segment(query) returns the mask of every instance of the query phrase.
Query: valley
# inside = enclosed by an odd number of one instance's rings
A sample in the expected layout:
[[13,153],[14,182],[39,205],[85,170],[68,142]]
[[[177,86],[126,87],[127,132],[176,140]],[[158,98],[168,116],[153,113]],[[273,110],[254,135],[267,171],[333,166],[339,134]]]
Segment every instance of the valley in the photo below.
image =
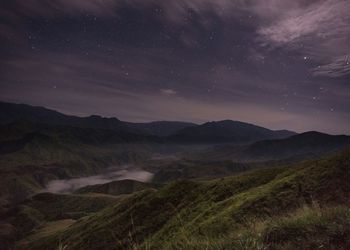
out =
[[[290,131],[274,131],[242,122],[228,121],[210,123],[202,125],[165,122],[146,124],[133,124],[100,117],[84,118],[67,116],[48,109],[7,103],[0,106],[6,113],[2,112],[0,144],[0,240],[5,249],[201,249],[296,249],[301,241],[305,248],[331,249],[340,246],[342,250],[350,246],[349,182],[350,158],[350,137],[345,135],[330,135],[313,131],[298,134]],[[160,133],[149,132],[155,128]]]

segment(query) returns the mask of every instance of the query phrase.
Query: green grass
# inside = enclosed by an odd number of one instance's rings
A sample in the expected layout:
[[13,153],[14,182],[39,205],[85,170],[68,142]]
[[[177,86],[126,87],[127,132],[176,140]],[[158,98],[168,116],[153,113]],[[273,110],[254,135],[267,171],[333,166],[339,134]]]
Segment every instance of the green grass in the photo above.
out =
[[75,223],[75,220],[69,219],[63,219],[65,220],[60,220],[56,221],[48,222],[44,224],[38,228],[31,234],[22,241],[21,241],[17,244],[20,248],[21,245],[26,245],[27,240],[28,241],[36,241],[54,234],[64,230],[66,229],[74,223]]
[[[33,229],[35,235],[42,237],[52,234],[57,231],[48,230],[52,227],[46,227],[46,225],[51,225],[50,222],[67,220],[71,222],[92,214],[116,203],[124,197],[121,197],[101,194],[77,195],[42,193],[32,197],[10,211],[5,215],[3,215],[5,225],[15,228],[15,233],[9,236],[3,235],[12,239],[7,240],[8,244],[22,238],[27,236]],[[39,237],[30,237],[27,241],[33,241]],[[0,226],[0,240],[1,238],[1,224]],[[36,234],[38,229],[39,229],[40,234]]]
[[114,204],[122,198],[115,196],[99,194],[100,195],[80,195],[43,193],[35,195],[31,198],[26,200],[23,204],[26,206],[36,210],[40,212],[45,215],[45,220],[49,221],[68,218],[75,219],[85,216],[98,211],[110,205]]
[[[235,176],[209,181],[177,181],[166,186],[158,191],[152,190],[143,191],[127,197],[113,206],[109,207],[79,221],[61,233],[50,236],[38,241],[28,243],[34,249],[48,249],[53,246],[57,247],[60,240],[71,249],[124,249],[137,247],[141,249],[257,249],[273,248],[292,249],[295,236],[288,234],[288,223],[293,229],[293,223],[318,234],[316,230],[319,226],[317,219],[318,208],[314,208],[313,204],[317,203],[323,206],[336,206],[340,204],[348,204],[348,195],[350,191],[350,155],[349,151],[327,159],[307,162],[288,168],[278,168],[255,171]],[[335,218],[337,213],[328,212],[325,207],[325,212],[320,214],[320,220],[329,224],[338,223],[341,230],[337,232],[346,234],[348,229],[346,209],[339,209],[341,218],[345,219],[345,224]],[[305,218],[293,222],[290,218],[290,213],[297,211],[305,205],[311,206],[315,216],[309,216],[306,210],[302,212],[300,218]],[[272,229],[278,227],[285,229],[287,241],[281,243],[282,235],[274,234]],[[331,239],[333,227],[329,226],[323,237]],[[339,242],[330,241],[329,246],[336,247]],[[281,220],[283,224],[273,224]],[[301,223],[307,220],[311,223]],[[339,241],[340,245],[347,244]],[[308,246],[307,242],[302,243]]]
[[265,244],[270,246],[270,249],[300,249],[301,245],[305,249],[348,249],[350,246],[350,211],[348,207],[339,207],[323,208],[325,209],[307,207],[297,211],[294,213],[284,217],[275,219],[267,222],[262,232],[262,237]]

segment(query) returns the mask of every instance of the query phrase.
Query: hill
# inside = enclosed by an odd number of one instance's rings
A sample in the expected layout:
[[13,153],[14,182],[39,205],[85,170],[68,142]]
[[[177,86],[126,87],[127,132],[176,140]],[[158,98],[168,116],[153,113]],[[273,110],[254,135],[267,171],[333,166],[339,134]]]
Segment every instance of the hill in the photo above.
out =
[[350,214],[348,209],[350,188],[350,151],[345,151],[330,157],[319,160],[304,162],[291,167],[259,170],[240,175],[216,180],[199,182],[186,180],[174,182],[159,190],[146,190],[128,197],[96,214],[78,221],[62,231],[27,241],[25,246],[32,249],[50,249],[60,245],[73,249],[231,249],[301,249],[314,249],[315,247],[323,249],[347,249],[350,245]]
[[104,184],[92,185],[81,188],[75,191],[75,193],[79,194],[94,193],[99,193],[111,195],[116,195],[129,194],[133,193],[147,189],[153,188],[157,188],[160,186],[152,183],[146,183],[134,180],[131,180],[127,179],[125,180],[114,181]]
[[180,157],[173,159],[150,160],[143,163],[145,168],[154,173],[154,181],[162,183],[178,179],[193,179],[197,178],[204,179],[216,178],[235,174],[249,170],[284,165],[288,165],[305,160],[327,155],[350,146],[350,137],[342,135],[337,136],[325,134],[317,132],[308,132],[282,139],[260,141],[247,145],[217,145],[201,151],[184,154]]
[[17,122],[12,124],[0,125],[0,174],[1,178],[0,187],[0,207],[2,208],[21,201],[29,195],[34,193],[44,188],[48,181],[55,179],[69,178],[85,176],[101,173],[111,166],[117,166],[136,162],[149,158],[153,151],[152,146],[148,143],[155,143],[154,137],[150,136],[117,131],[88,128],[82,128],[59,125],[40,124],[29,122]]
[[[68,221],[73,222],[78,219],[101,210],[106,207],[115,203],[123,197],[103,195],[75,195],[61,194],[41,193],[27,199],[22,203],[3,214],[0,214],[0,241],[11,249],[14,241],[25,236],[34,229],[37,230],[48,223],[60,221]],[[2,230],[8,232],[8,234],[2,234]],[[7,229],[10,228],[14,229],[12,231]]]
[[79,117],[67,115],[42,107],[23,104],[16,104],[10,103],[0,102],[0,121],[2,124],[6,124],[18,121],[27,121],[35,123],[43,123],[57,125],[65,125],[79,127],[85,127],[94,128],[115,130],[119,130],[126,129],[121,121],[115,118],[104,118],[97,116],[83,117]]
[[8,142],[14,142],[25,139],[30,140],[30,138],[37,136],[44,136],[54,138],[61,141],[82,143],[87,144],[93,144],[97,145],[101,144],[124,143],[147,142],[160,142],[160,139],[154,136],[133,133],[126,131],[119,131],[103,129],[87,128],[77,127],[65,125],[54,125],[42,123],[36,123],[24,121],[19,121],[11,123],[0,125],[0,129],[1,135],[0,140],[2,147]]
[[174,142],[191,143],[240,143],[238,144],[246,143],[250,143],[256,141],[267,139],[285,138],[297,134],[290,131],[283,130],[277,131],[270,130],[262,127],[247,123],[237,121],[225,120],[223,121],[213,122],[203,123],[205,124],[185,128],[172,135],[168,137],[169,140]]
[[248,145],[239,146],[225,145],[215,147],[204,152],[199,153],[197,156],[189,156],[195,159],[199,158],[203,160],[230,160],[242,162],[249,162],[278,160],[285,159],[296,160],[319,156],[330,153],[343,148],[350,146],[350,136],[340,135],[330,135],[318,132],[311,131],[289,137],[284,139],[266,140],[259,141]]
[[276,140],[272,140],[260,141],[253,144],[249,146],[241,153],[242,157],[246,157],[248,159],[264,160],[268,159],[285,158],[307,155],[319,155],[327,153],[338,150],[345,147],[350,146],[350,136],[340,135],[330,135],[318,132],[312,131],[311,132],[307,132],[284,139]]

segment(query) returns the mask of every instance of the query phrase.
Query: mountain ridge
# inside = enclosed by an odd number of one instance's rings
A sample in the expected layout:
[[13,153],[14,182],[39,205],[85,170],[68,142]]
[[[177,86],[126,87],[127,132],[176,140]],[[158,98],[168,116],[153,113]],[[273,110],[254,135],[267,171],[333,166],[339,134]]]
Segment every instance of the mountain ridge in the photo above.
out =
[[227,143],[231,142],[238,143],[247,143],[265,139],[275,139],[288,137],[297,134],[291,131],[285,130],[272,130],[259,126],[249,123],[239,121],[229,120],[223,120],[221,121],[214,121],[191,127],[185,128],[170,136],[169,139],[176,142],[185,142],[208,143],[213,143],[218,142]]
[[112,117],[103,117],[99,115],[92,115],[84,117],[80,117],[71,115],[67,115],[54,110],[39,106],[33,106],[26,104],[17,104],[2,102],[0,102],[0,124],[6,124],[20,120],[22,120],[37,123],[45,123],[53,125],[65,125],[88,128],[104,129],[118,131],[123,131],[138,134],[146,134],[158,136],[165,136],[178,130],[188,126],[194,126],[194,123],[175,121],[157,121],[145,123],[133,123],[119,120],[118,118]]
[[0,102],[0,123],[3,124],[14,122],[19,120],[23,120],[36,123],[46,123],[52,125],[65,125],[85,128],[104,129],[127,133],[153,135],[166,138],[169,142],[182,143],[225,143],[229,142],[238,143],[247,143],[265,139],[269,139],[284,138],[296,134],[295,132],[286,130],[272,130],[252,124],[239,121],[226,120],[210,122],[198,125],[194,123],[175,121],[156,121],[145,123],[135,123],[123,121],[116,118],[108,118],[96,115],[92,115],[87,117],[81,117],[66,115],[56,111],[42,107],[23,104],[16,104]]

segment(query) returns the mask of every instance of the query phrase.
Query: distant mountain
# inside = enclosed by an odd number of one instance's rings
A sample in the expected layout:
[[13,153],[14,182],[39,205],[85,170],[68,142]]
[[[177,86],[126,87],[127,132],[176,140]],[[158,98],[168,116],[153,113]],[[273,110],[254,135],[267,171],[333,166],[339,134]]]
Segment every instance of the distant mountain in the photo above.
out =
[[205,123],[201,125],[194,126],[182,129],[173,135],[169,136],[169,140],[174,142],[197,143],[226,143],[230,142],[237,143],[247,143],[266,139],[270,139],[285,138],[296,134],[295,132],[284,130],[273,131],[262,127],[247,123],[237,121],[227,120],[222,121],[212,122]]
[[24,121],[12,122],[14,123],[0,125],[0,154],[19,150],[27,144],[36,140],[40,140],[42,144],[49,141],[54,142],[69,143],[78,144],[99,145],[123,143],[142,142],[158,142],[162,141],[158,137],[144,134],[138,134],[130,132],[127,130],[113,130],[90,128],[48,124],[42,123],[36,123]]
[[185,122],[169,121],[155,121],[157,122],[141,123],[133,123],[125,122],[125,125],[130,128],[134,129],[138,131],[141,131],[147,134],[158,136],[168,136],[173,134],[185,128],[196,126],[196,124],[192,123]]
[[67,115],[42,107],[33,106],[24,104],[14,104],[10,103],[0,102],[0,124],[6,124],[14,122],[21,120],[37,123],[43,123],[57,125],[66,125],[78,127],[83,127],[104,129],[115,130],[127,129],[125,125],[119,120],[115,118],[105,118],[95,115],[87,117],[79,117]]
[[201,153],[195,157],[195,159],[208,160],[229,160],[250,162],[259,161],[281,160],[282,159],[298,160],[330,153],[350,146],[350,136],[342,135],[330,135],[318,132],[311,131],[289,137],[284,139],[264,140],[252,143],[252,144],[240,146],[230,145],[224,145],[218,146]]
[[187,127],[195,126],[197,124],[182,122],[178,122],[164,121],[144,123],[134,123],[121,121],[116,118],[107,118],[95,115],[87,117],[79,117],[67,115],[43,107],[39,107],[23,104],[17,104],[2,102],[0,102],[0,124],[7,124],[21,120],[24,121],[28,121],[36,123],[44,123],[54,125],[67,125],[77,127],[101,129],[130,132],[140,134],[146,134],[158,136],[167,136]]
[[350,136],[342,135],[330,135],[318,132],[312,131],[296,135],[285,139],[275,140],[270,140],[260,141],[253,144],[249,146],[239,154],[241,158],[265,160],[274,159],[279,158],[279,159],[298,156],[309,155],[317,155],[327,153],[338,150],[345,147],[350,146]]

